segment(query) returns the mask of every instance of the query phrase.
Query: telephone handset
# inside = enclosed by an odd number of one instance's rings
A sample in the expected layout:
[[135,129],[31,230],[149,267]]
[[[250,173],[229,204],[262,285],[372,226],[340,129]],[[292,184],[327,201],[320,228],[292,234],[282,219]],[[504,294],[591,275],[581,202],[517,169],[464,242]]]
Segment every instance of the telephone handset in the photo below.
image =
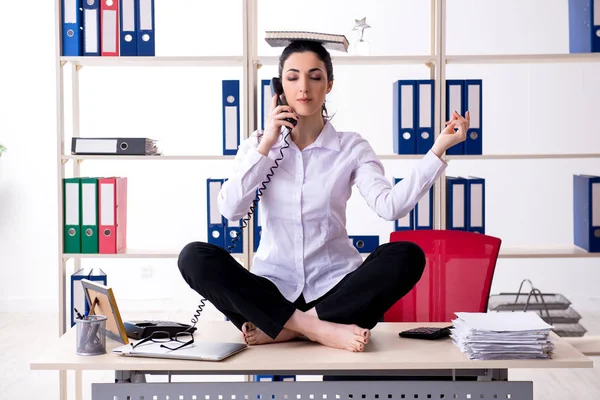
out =
[[[288,105],[283,92],[283,87],[280,78],[274,77],[271,81],[271,89],[272,93],[276,93],[278,95],[277,102],[278,107],[283,105],[286,106]],[[297,120],[293,118],[286,118],[285,120],[291,123],[296,127]]]
[[[285,145],[279,149],[280,155],[274,162],[274,166],[270,167],[270,171],[266,176],[266,180],[261,183],[261,187],[257,190],[257,194],[251,205],[247,216],[243,218],[240,225],[242,232],[246,228],[249,220],[255,209],[264,189],[266,189],[266,184],[269,183],[273,174],[273,170],[278,167],[279,161],[283,160],[283,149],[290,147],[287,139],[291,133],[291,129],[286,127],[287,131],[284,137]],[[279,78],[275,77],[271,81],[271,92],[278,94],[277,103],[279,105],[287,105],[283,91],[283,87]],[[193,324],[189,329],[194,329],[200,315],[207,300],[203,298],[191,320]],[[237,235],[232,238],[231,244],[226,248],[229,254],[235,247],[240,235]],[[285,120],[296,126],[297,122],[294,118],[286,118]]]

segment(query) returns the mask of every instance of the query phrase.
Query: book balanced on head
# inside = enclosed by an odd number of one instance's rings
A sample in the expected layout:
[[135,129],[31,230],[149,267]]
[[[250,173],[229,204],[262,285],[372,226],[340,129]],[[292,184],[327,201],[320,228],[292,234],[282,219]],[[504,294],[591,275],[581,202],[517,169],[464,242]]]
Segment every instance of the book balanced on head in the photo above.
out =
[[294,41],[305,40],[320,42],[325,47],[332,50],[336,50],[344,52],[348,52],[349,43],[345,36],[340,34],[333,34],[313,32],[303,31],[266,31],[265,39],[268,44],[273,47],[285,47]]

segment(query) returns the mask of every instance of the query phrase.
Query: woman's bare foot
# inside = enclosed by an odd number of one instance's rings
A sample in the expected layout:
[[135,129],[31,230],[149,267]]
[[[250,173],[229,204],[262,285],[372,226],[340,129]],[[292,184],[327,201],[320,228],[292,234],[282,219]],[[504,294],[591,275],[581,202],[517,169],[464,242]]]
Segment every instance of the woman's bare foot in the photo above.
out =
[[242,331],[245,342],[250,345],[256,345],[290,341],[302,335],[298,333],[284,328],[274,340],[253,324],[249,322],[245,322],[242,327]]
[[349,325],[339,324],[326,321],[322,321],[312,316],[297,310],[288,321],[285,326],[289,329],[298,332],[302,334],[311,340],[318,342],[329,347],[347,350],[353,352],[360,352],[364,350],[364,346],[368,343],[371,334],[369,329],[365,329],[353,324]]
[[347,350],[353,352],[362,352],[370,337],[370,331],[355,325],[346,325],[333,323],[325,321],[320,321],[322,326],[315,330],[314,334],[307,336],[312,340],[320,343],[329,347]]

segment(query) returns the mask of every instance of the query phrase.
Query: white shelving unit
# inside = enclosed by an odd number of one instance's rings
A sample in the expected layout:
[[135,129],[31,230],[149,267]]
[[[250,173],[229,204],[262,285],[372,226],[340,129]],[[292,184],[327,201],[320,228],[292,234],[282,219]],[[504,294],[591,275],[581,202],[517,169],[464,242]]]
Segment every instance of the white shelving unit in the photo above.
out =
[[[57,224],[59,241],[57,255],[59,335],[65,334],[67,324],[66,289],[71,271],[67,271],[67,261],[74,260],[74,270],[81,268],[82,259],[177,259],[178,252],[170,249],[158,250],[128,249],[123,254],[63,254],[63,209],[62,182],[67,167],[72,169],[73,176],[80,176],[80,165],[87,160],[114,162],[125,160],[147,162],[233,160],[234,156],[206,155],[169,155],[152,157],[80,156],[65,154],[65,83],[64,74],[65,68],[71,68],[72,127],[74,137],[80,137],[79,120],[79,71],[83,68],[126,67],[170,67],[174,68],[237,67],[242,69],[241,103],[247,117],[242,123],[242,140],[257,128],[256,111],[261,105],[256,103],[257,96],[258,70],[263,66],[276,66],[279,58],[272,56],[261,57],[257,53],[258,34],[257,29],[258,0],[242,0],[243,14],[243,54],[239,56],[149,57],[61,57],[61,0],[55,0],[56,44],[56,100],[57,106],[56,147],[57,155],[56,159],[58,198]],[[333,56],[334,65],[366,66],[375,65],[421,65],[429,70],[430,78],[435,80],[435,133],[439,133],[444,123],[446,66],[452,64],[586,63],[595,62],[600,63],[600,54],[561,54],[465,55],[446,55],[446,2],[442,0],[431,0],[430,24],[431,28],[430,55],[352,56]],[[579,258],[600,257],[600,254],[588,253],[573,246],[561,247],[518,247],[502,246],[500,253],[500,258]],[[591,153],[587,154],[488,154],[472,156],[448,156],[447,160],[584,159],[599,159],[600,154]],[[434,216],[436,230],[445,227],[445,174],[434,186],[435,211]],[[240,257],[244,265],[250,266],[253,246],[252,239],[247,228],[243,236],[244,252]],[[423,155],[403,155],[383,154],[379,156],[383,160],[419,159]],[[66,374],[60,373],[61,398],[65,398]]]
[[[259,57],[256,50],[258,41],[257,22],[258,0],[243,0],[244,14],[243,41],[243,56],[154,57],[60,57],[61,41],[61,0],[56,0],[56,31],[57,155],[57,180],[59,200],[58,225],[59,235],[58,260],[59,335],[66,331],[66,288],[69,276],[66,265],[68,260],[74,260],[74,270],[80,268],[82,260],[99,258],[110,259],[127,259],[131,258],[164,259],[177,258],[178,252],[169,250],[142,250],[128,249],[124,254],[63,254],[63,241],[62,180],[65,176],[65,167],[72,168],[73,176],[80,176],[80,164],[87,160],[114,162],[124,160],[151,162],[233,160],[234,156],[206,155],[177,155],[128,157],[110,156],[77,156],[64,153],[65,133],[65,87],[64,68],[71,68],[73,136],[80,137],[79,122],[79,72],[81,68],[130,67],[239,67],[243,70],[242,78],[245,84],[241,89],[241,102],[248,117],[242,124],[242,140],[257,128],[256,111],[261,105],[256,103],[257,95],[258,71],[263,65],[277,65],[278,57]],[[407,64],[420,65],[429,69],[431,78],[435,80],[435,133],[440,132],[444,122],[442,112],[445,108],[445,88],[446,66],[450,64],[491,64],[600,62],[600,54],[480,55],[446,55],[445,31],[446,2],[442,0],[431,0],[431,56],[333,56],[333,65],[392,65]],[[600,254],[588,253],[574,247],[518,247],[502,246],[500,258],[577,258],[600,257]],[[584,159],[599,159],[600,154],[589,153],[585,154],[493,154],[454,156],[447,156],[448,160]],[[445,227],[445,174],[434,186],[435,211],[434,216],[436,230]],[[244,233],[244,252],[240,257],[244,265],[250,265],[252,257],[252,238],[247,229]],[[423,155],[404,155],[382,154],[379,159],[386,160],[418,159]]]

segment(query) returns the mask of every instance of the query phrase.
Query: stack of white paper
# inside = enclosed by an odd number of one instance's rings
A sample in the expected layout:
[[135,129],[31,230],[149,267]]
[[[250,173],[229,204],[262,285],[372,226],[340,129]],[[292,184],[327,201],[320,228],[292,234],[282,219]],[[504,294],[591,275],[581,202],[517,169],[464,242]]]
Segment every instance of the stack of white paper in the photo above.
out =
[[542,359],[551,358],[554,345],[549,338],[552,326],[543,321],[537,313],[533,312],[474,313],[456,312],[457,319],[453,320],[453,327],[451,331],[452,339],[459,349],[471,359],[486,360],[511,359]]

